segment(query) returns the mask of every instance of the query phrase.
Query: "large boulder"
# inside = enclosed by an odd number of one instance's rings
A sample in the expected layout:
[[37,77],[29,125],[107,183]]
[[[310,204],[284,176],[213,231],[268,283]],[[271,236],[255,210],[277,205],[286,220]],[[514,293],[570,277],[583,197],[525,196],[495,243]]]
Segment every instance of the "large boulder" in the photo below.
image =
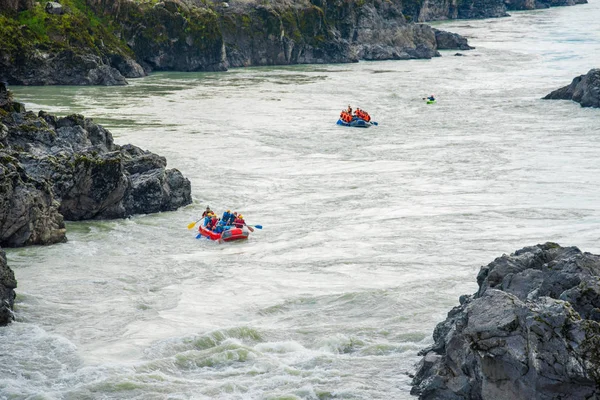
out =
[[434,28],[435,37],[437,45],[437,50],[470,50],[474,48],[469,45],[466,38],[458,34],[439,30]]
[[437,326],[434,332],[434,344],[420,353],[424,357],[419,364],[411,393],[424,400],[435,399],[499,399],[594,399],[600,397],[600,256],[580,252],[576,247],[561,247],[553,243],[523,248],[510,256],[504,255],[481,269],[478,277],[479,291],[472,296],[462,296],[459,305],[448,313],[448,318]]
[[[14,103],[9,101],[0,112],[0,213],[0,244],[6,246],[19,246],[33,244],[49,244],[66,240],[63,219],[72,220],[123,218],[135,214],[174,210],[191,202],[191,184],[177,169],[166,169],[167,162],[165,158],[131,145],[121,146],[114,144],[111,133],[91,120],[76,114],[61,118],[40,111],[37,115],[20,109],[16,112]],[[4,85],[0,84],[0,100]]]
[[544,99],[551,99],[572,100],[581,104],[582,107],[591,107],[600,108],[600,69],[592,69],[585,75],[581,75],[573,79],[572,84],[556,90],[544,97]]
[[9,323],[13,318],[12,308],[14,304],[15,294],[14,289],[18,285],[13,272],[7,264],[4,251],[0,248],[0,326],[3,326]]

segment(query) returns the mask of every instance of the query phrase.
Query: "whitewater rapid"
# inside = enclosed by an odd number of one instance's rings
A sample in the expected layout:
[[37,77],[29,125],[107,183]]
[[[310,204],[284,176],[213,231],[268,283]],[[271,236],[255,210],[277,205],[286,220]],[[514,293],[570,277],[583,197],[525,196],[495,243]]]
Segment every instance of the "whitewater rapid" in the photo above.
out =
[[[549,240],[599,254],[600,112],[568,101],[544,101],[539,98],[600,64],[600,32],[591,28],[600,18],[600,2],[593,1],[588,5],[518,13],[509,18],[435,24],[468,37],[475,51],[443,51],[443,57],[427,60],[237,69],[222,73],[156,73],[121,87],[12,87],[15,97],[35,112],[41,109],[61,115],[78,112],[101,123],[113,133],[117,144],[131,143],[161,155],[191,181],[194,204],[177,211],[120,220],[67,223],[68,243],[7,250],[7,258],[18,280],[15,324],[0,329],[0,399],[410,399],[410,377],[420,349],[432,343],[431,332],[463,294],[475,292],[478,268],[502,254]],[[186,226],[197,219],[206,205],[221,212],[228,208],[242,212],[249,224],[261,224],[247,242],[219,245],[196,237]],[[364,130],[335,126],[339,113],[348,104],[368,110],[379,126]],[[439,101],[427,106],[421,99],[433,93]]]

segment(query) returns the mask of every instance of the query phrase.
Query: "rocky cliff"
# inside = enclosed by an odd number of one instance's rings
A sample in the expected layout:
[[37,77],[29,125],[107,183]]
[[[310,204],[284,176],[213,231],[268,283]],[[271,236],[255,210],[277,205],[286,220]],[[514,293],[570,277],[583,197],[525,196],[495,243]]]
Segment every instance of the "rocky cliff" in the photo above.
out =
[[282,64],[354,62],[360,59],[369,60],[430,58],[438,55],[437,50],[438,46],[435,30],[426,25],[408,23],[402,11],[401,0],[376,1],[370,0],[346,1],[316,1],[272,2],[265,5],[234,1],[219,10],[228,66],[240,66]]
[[50,2],[0,0],[0,80],[13,84],[32,85],[113,85],[126,84],[125,77],[139,77],[144,75],[144,71],[134,60],[134,53],[118,37],[108,22],[95,15],[84,2],[73,0],[61,0],[61,3]]
[[513,254],[500,257],[481,269],[477,277],[479,289],[473,296],[461,296],[460,305],[448,313],[448,318],[436,327],[433,335],[435,344],[421,352],[424,357],[418,366],[411,393],[424,400],[492,399],[497,400],[540,399],[596,399],[600,397],[600,256],[584,253],[575,247],[561,247],[553,242],[521,249]]
[[174,210],[191,202],[191,184],[177,169],[166,169],[166,159],[132,145],[120,146],[115,144],[109,131],[78,114],[60,118],[41,111],[37,114],[26,111],[22,105],[12,101],[3,84],[0,84],[0,186],[0,246],[20,246],[34,244],[49,244],[67,240],[63,219],[74,220],[121,218],[135,214]]
[[4,251],[0,247],[0,326],[3,326],[9,323],[13,318],[12,310],[15,297],[14,289],[16,288],[17,284],[13,271],[7,265]]
[[171,0],[156,2],[141,2],[126,0],[101,0],[48,2],[0,0],[0,79],[12,84],[34,85],[51,84],[112,85],[126,84],[126,77],[140,77],[152,70],[217,71],[236,66],[352,62],[359,60],[429,58],[438,55],[435,31],[430,26],[409,23],[401,0],[279,0],[267,2],[236,0],[221,3]]
[[585,75],[581,75],[573,79],[572,84],[556,90],[544,97],[544,99],[553,99],[572,100],[581,104],[582,107],[593,107],[600,108],[600,69],[592,69]]

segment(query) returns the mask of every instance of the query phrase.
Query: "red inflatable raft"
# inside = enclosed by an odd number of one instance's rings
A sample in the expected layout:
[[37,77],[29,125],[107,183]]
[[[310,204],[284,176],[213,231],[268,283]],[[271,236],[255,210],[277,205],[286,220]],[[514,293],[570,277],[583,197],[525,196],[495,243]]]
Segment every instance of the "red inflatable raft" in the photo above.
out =
[[223,241],[225,242],[248,239],[249,231],[242,228],[231,227],[233,228],[224,231],[221,233],[217,233],[209,230],[202,226],[199,226],[199,233],[203,236],[215,241]]

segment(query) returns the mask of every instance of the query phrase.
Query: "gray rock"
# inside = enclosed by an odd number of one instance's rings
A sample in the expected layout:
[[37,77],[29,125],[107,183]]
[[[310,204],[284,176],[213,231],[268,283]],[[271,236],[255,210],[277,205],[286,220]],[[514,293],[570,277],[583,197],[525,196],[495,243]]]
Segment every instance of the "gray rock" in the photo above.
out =
[[12,311],[15,297],[16,296],[14,290],[17,286],[17,282],[15,278],[14,273],[8,265],[7,266],[6,257],[4,252],[0,247],[0,326],[4,326],[14,319]]
[[66,240],[63,217],[58,211],[58,204],[54,199],[50,186],[44,181],[34,179],[26,173],[18,159],[4,150],[0,150],[0,244],[11,247],[16,246],[39,244],[48,244],[62,242]]
[[116,69],[126,78],[135,78],[142,77],[147,75],[142,66],[135,61],[129,57],[124,56],[120,54],[113,54],[110,59],[110,65]]
[[460,305],[449,312],[448,318],[437,326],[434,332],[434,344],[420,353],[424,357],[417,367],[411,393],[422,399],[568,399],[597,399],[600,395],[600,325],[597,319],[600,300],[600,256],[582,253],[575,247],[563,248],[553,243],[523,248],[510,256],[504,255],[482,268],[477,278],[480,290],[473,296],[461,297]]
[[[438,50],[470,50],[474,48],[467,44],[467,39],[460,35],[453,33],[436,29],[432,29],[434,30],[437,47]],[[457,53],[458,56],[463,54]]]
[[23,85],[127,85],[126,81],[119,71],[106,63],[100,56],[93,54],[77,53],[72,50],[67,50],[57,53],[48,53],[41,51],[23,53],[19,62],[3,64],[0,58],[0,68],[13,84]]
[[60,3],[56,2],[47,2],[45,6],[45,10],[48,14],[57,15],[61,15],[65,13],[65,11],[63,7]]
[[575,78],[570,85],[564,87],[554,91],[543,98],[545,99],[553,99],[572,100],[581,104],[582,107],[591,107],[600,108],[600,69],[591,69],[586,75],[582,75]]
[[162,157],[131,145],[119,146],[115,144],[109,131],[80,115],[71,115],[60,119],[42,111],[37,115],[31,112],[15,112],[12,102],[3,108],[13,110],[0,115],[0,142],[4,147],[0,154],[0,244],[13,247],[34,244],[48,244],[66,240],[63,218],[70,220],[80,220],[104,218],[123,218],[134,214],[174,210],[191,202],[191,184],[178,170],[166,169],[166,160]]

